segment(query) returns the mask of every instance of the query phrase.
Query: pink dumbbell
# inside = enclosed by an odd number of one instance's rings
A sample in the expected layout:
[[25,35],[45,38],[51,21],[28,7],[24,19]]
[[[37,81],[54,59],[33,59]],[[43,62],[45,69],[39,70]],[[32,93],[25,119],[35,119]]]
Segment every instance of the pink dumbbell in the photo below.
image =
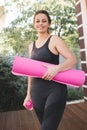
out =
[[33,104],[31,100],[27,102],[25,107],[27,108],[25,109],[32,110],[33,110]]

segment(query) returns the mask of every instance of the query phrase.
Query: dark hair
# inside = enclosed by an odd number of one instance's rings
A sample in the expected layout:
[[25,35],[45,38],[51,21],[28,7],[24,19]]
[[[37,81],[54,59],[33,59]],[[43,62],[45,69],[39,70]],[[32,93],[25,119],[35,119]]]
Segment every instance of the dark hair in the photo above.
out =
[[48,21],[50,25],[51,23],[51,19],[48,12],[45,10],[40,10],[36,11],[36,13],[34,15],[34,19],[35,21],[35,17],[36,15],[41,13],[46,15],[48,17]]

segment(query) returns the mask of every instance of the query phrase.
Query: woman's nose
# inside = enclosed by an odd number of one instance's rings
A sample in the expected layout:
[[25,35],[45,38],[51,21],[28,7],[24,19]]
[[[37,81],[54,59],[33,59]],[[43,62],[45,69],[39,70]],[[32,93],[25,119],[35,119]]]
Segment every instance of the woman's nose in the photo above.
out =
[[40,25],[44,23],[42,22],[41,20],[39,23]]

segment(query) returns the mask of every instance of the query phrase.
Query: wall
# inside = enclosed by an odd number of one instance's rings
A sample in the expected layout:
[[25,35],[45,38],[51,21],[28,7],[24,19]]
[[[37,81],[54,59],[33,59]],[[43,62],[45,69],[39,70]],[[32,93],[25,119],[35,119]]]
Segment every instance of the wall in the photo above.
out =
[[78,28],[79,38],[80,52],[81,56],[81,60],[82,70],[86,71],[85,72],[86,80],[83,86],[84,90],[84,98],[86,102],[87,100],[87,0],[76,0],[76,6],[77,20]]

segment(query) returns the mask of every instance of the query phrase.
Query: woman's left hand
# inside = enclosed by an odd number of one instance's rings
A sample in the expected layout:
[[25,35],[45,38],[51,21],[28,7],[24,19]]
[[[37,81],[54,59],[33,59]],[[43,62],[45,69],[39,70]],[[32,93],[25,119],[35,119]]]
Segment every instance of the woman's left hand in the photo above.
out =
[[46,80],[50,80],[49,81],[53,79],[53,77],[55,77],[58,72],[58,65],[53,65],[43,64],[43,66],[47,68],[47,70],[45,74],[43,75],[42,79]]

